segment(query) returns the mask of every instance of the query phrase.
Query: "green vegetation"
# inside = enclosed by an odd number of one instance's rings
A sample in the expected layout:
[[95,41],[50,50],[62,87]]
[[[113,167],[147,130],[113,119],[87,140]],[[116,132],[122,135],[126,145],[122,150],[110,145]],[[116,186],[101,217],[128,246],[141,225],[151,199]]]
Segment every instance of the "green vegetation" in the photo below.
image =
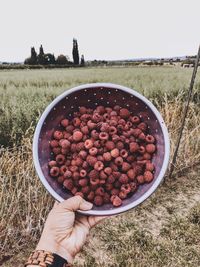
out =
[[[32,159],[32,138],[35,126],[45,107],[58,95],[67,89],[84,83],[103,82],[112,82],[134,88],[152,100],[162,114],[170,132],[171,146],[171,152],[173,153],[184,105],[184,98],[190,81],[192,70],[175,67],[144,67],[126,68],[115,67],[111,68],[86,68],[43,70],[24,70],[0,71],[0,97],[1,101],[0,112],[0,169],[0,262],[6,267],[10,267],[14,265],[23,266],[26,257],[35,246],[43,226],[47,214],[54,201],[41,184],[35,172]],[[200,90],[200,75],[198,74],[195,86],[195,91],[191,102],[178,158],[173,179],[167,179],[154,195],[137,208],[126,213],[112,217],[92,230],[88,242],[81,253],[76,257],[75,266],[101,266],[110,267],[114,266],[155,267],[200,267],[200,182],[199,178],[200,146],[199,128],[200,122],[199,96]]]

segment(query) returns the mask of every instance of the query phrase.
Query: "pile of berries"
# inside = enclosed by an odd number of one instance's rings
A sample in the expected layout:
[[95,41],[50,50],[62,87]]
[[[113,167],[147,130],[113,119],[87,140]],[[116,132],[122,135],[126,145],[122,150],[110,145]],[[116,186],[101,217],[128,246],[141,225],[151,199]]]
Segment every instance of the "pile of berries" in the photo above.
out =
[[154,177],[154,166],[151,161],[152,157],[156,150],[155,137],[149,134],[149,129],[147,124],[141,120],[139,116],[133,114],[127,109],[117,105],[112,108],[110,107],[98,106],[94,109],[84,107],[80,107],[78,111],[73,113],[73,119],[63,119],[60,123],[59,130],[54,131],[50,144],[53,154],[52,159],[49,163],[50,175],[56,179],[61,184],[74,195],[79,195],[98,206],[109,203],[116,207],[121,205],[123,200],[132,195],[137,189],[140,184],[148,183],[152,181]]

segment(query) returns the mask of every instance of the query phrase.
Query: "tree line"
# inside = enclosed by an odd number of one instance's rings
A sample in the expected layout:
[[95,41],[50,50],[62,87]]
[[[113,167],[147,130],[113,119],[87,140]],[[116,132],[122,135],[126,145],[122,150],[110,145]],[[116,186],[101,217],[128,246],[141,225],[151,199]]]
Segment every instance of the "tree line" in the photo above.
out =
[[44,50],[42,45],[40,46],[38,55],[34,47],[31,47],[31,56],[25,59],[24,64],[31,65],[73,65],[77,66],[79,65],[84,66],[85,64],[85,62],[84,55],[81,56],[81,60],[79,56],[78,43],[76,39],[73,39],[73,45],[72,52],[73,62],[66,56],[62,54],[55,58],[54,54],[48,53],[44,53]]

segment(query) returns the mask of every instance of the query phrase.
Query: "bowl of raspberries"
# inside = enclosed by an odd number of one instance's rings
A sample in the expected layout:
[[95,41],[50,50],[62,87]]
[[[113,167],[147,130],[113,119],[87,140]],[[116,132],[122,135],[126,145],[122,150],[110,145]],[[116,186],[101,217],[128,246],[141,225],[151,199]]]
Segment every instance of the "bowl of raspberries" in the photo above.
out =
[[59,96],[46,108],[37,125],[34,136],[33,145],[33,159],[39,177],[45,187],[56,200],[62,201],[73,196],[78,195],[93,203],[93,210],[79,212],[90,215],[109,215],[121,213],[133,208],[148,198],[156,189],[162,181],[169,161],[169,138],[167,129],[161,115],[152,103],[142,95],[132,89],[119,85],[107,83],[96,83],[82,85],[68,90]]

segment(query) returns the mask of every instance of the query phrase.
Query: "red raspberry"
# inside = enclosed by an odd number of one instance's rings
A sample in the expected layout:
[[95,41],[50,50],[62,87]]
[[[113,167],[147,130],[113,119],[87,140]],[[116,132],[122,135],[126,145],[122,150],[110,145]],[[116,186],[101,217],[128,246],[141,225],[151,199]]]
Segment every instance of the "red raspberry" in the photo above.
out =
[[154,169],[154,164],[149,162],[150,163],[146,163],[146,171],[151,171],[151,173]]
[[97,122],[101,121],[102,117],[99,113],[95,112],[92,117],[92,120],[95,122]]
[[112,134],[112,140],[113,142],[117,142],[121,140],[122,141],[123,141],[121,136],[121,139],[118,135],[114,134],[113,136]]
[[104,193],[103,200],[105,204],[111,203],[110,202],[110,195],[108,193]]
[[122,165],[122,170],[123,172],[127,172],[131,167],[131,165],[129,163],[125,162],[123,162]]
[[116,149],[117,147],[120,151],[121,150],[125,147],[124,146],[123,142],[120,141],[116,143]]
[[134,171],[135,171],[137,175],[142,174],[143,170],[142,166],[138,165],[135,165],[134,167]]
[[91,139],[87,139],[84,144],[85,148],[88,149],[89,149],[93,147],[93,141]]
[[143,184],[145,182],[144,177],[143,175],[140,175],[136,177],[136,181],[137,180],[139,184]]
[[84,148],[84,142],[80,142],[76,144],[76,151],[79,152],[82,150],[84,150],[85,146]]
[[117,196],[115,196],[112,201],[113,206],[117,207],[122,205],[122,200]]
[[94,140],[94,147],[98,148],[102,147],[101,146],[100,140],[96,140],[95,142]]
[[114,165],[114,162],[110,162],[110,168],[114,171],[118,171],[118,167],[115,163]]
[[114,177],[114,178],[118,179],[120,177],[121,173],[117,171],[113,171],[112,174]]
[[122,157],[119,157],[115,158],[115,164],[119,166],[121,166],[123,163],[123,158]]
[[84,186],[83,188],[82,186],[81,192],[84,194],[88,194],[90,190],[90,187],[88,186]]
[[98,151],[96,147],[93,147],[89,149],[90,156],[91,155],[93,156],[96,155]]
[[107,132],[100,132],[99,137],[100,140],[108,140],[109,136]]
[[64,175],[64,174],[68,169],[66,165],[64,165],[60,167],[60,174],[63,175]]
[[84,126],[82,127],[81,128],[81,132],[84,134],[88,134],[89,132],[88,126]]
[[62,139],[61,146],[61,147],[65,149],[70,147],[70,142],[69,141],[64,139],[63,141]]
[[81,120],[77,117],[73,119],[72,122],[75,127],[79,127],[81,123]]
[[105,184],[105,187],[108,192],[110,192],[113,188],[113,184],[112,183],[109,183]]
[[119,114],[121,118],[128,118],[130,115],[130,113],[128,109],[124,108],[122,108],[121,110],[120,108]]
[[100,106],[102,105],[96,107],[96,112],[100,113],[98,114],[102,114],[106,111],[105,110],[104,106]]
[[134,180],[136,176],[136,173],[134,169],[130,169],[127,173],[127,177],[128,176],[130,180]]
[[73,188],[74,187],[73,182],[71,179],[66,179],[65,181],[64,179],[63,185],[65,188],[71,191]]
[[144,132],[147,130],[147,124],[143,122],[142,122],[140,123],[139,123],[137,127]]
[[65,160],[65,156],[61,154],[58,154],[56,157],[56,162],[60,165],[64,164]]
[[138,124],[140,122],[140,118],[138,116],[135,116],[131,117],[131,120],[133,124]]
[[92,122],[90,119],[87,123],[88,128],[91,130],[95,128],[96,127],[96,123]]
[[120,151],[120,156],[123,158],[127,158],[128,157],[128,153],[127,150],[123,149],[121,150]]
[[140,129],[136,128],[135,129],[131,129],[131,134],[135,137],[139,137],[139,136],[142,132]]
[[119,149],[115,148],[112,150],[111,149],[111,153],[110,151],[112,157],[117,158],[119,155]]
[[50,142],[50,146],[53,147],[51,148],[58,147],[59,144],[57,140],[51,140]]
[[61,154],[65,155],[69,153],[69,149],[67,148],[68,149],[61,148]]
[[72,143],[70,149],[72,150],[70,151],[74,153],[75,151],[76,153],[76,144],[74,143]]
[[109,124],[104,122],[105,123],[102,123],[100,130],[102,132],[108,132],[110,127]]
[[78,180],[80,177],[80,175],[78,171],[75,171],[75,173],[74,171],[72,175],[74,180]]
[[99,172],[96,170],[91,170],[88,175],[90,179],[98,179],[99,177]]
[[115,188],[114,187],[111,191],[111,195],[118,195],[120,191],[119,189]]
[[131,188],[131,192],[135,192],[137,189],[137,184],[134,182],[132,182],[129,184]]
[[155,142],[155,138],[151,135],[147,135],[146,138],[146,142],[149,143],[154,143]]
[[71,192],[74,196],[77,192],[77,188],[75,187],[74,187],[73,188],[71,191]]
[[112,157],[110,153],[108,152],[104,153],[103,152],[103,157],[105,161],[111,161]]
[[64,139],[68,139],[71,135],[71,134],[65,131],[63,131],[63,137]]
[[113,175],[111,175],[107,178],[106,182],[107,180],[107,184],[113,184],[115,181],[115,179]]
[[58,167],[52,167],[50,170],[50,174],[53,178],[54,177],[58,176],[60,172]]
[[107,176],[103,170],[101,170],[100,173],[99,177],[100,175],[100,179],[104,179],[103,180],[107,179]]
[[152,173],[149,171],[145,171],[144,174],[144,180],[147,182],[151,182],[152,181],[154,177]]
[[80,169],[80,177],[85,177],[87,174],[86,170],[82,169],[81,171]]
[[147,138],[146,137],[144,133],[143,132],[139,134],[138,138],[143,141]]
[[123,191],[127,194],[131,192],[131,186],[128,184],[123,184],[121,187],[121,191]]
[[95,195],[103,196],[105,191],[104,192],[104,188],[102,187],[98,187],[95,191]]
[[68,170],[64,173],[64,178],[68,178],[72,177],[72,172]]
[[100,181],[98,178],[90,178],[90,184],[96,186],[94,185],[98,185]]
[[94,164],[94,169],[98,171],[102,170],[104,167],[104,166],[103,162],[99,161],[95,161],[97,162]]
[[114,142],[110,141],[108,141],[105,143],[105,147],[109,150],[113,150],[115,147],[115,146]]
[[57,130],[57,132],[56,130],[53,134],[53,137],[57,140],[59,140],[63,138],[63,133],[62,132]]
[[74,126],[73,125],[69,125],[65,128],[66,132],[71,133],[73,132],[74,128]]
[[97,161],[96,157],[89,155],[88,155],[86,159],[86,160],[90,166],[94,166]]
[[110,136],[111,135],[115,135],[117,132],[117,131],[116,127],[112,126],[110,126],[109,131]]
[[87,161],[84,161],[82,165],[83,170],[84,169],[86,169],[90,166],[89,165]]
[[86,151],[85,150],[81,150],[79,153],[79,155],[82,159],[86,159],[87,155],[88,155]]
[[91,133],[91,137],[96,140],[99,138],[99,134],[96,130],[92,130]]
[[147,144],[146,147],[146,151],[151,154],[153,154],[155,152],[156,148],[154,144]]
[[84,179],[80,179],[79,181],[79,185],[82,187],[87,186],[88,182],[88,181],[85,177]]
[[138,150],[138,151],[140,154],[144,154],[145,152],[146,151],[144,146],[140,146]]
[[57,166],[57,162],[54,160],[51,161],[50,160],[48,164],[50,168],[53,167]]
[[94,200],[94,204],[97,206],[99,206],[103,205],[103,200],[102,196],[95,196]]
[[75,131],[73,134],[73,140],[77,142],[81,140],[83,137],[83,133],[80,131]]
[[122,199],[126,199],[127,197],[127,193],[124,191],[120,191],[119,194],[119,198]]
[[110,175],[112,172],[112,168],[110,167],[106,167],[104,170],[104,172],[108,175]]
[[67,127],[69,124],[69,120],[68,119],[64,119],[61,121],[61,125],[64,127]]
[[87,196],[87,200],[92,201],[94,200],[95,195],[94,191],[90,191],[90,192]]
[[87,108],[82,106],[79,108],[80,115],[81,114],[86,114],[87,112]]
[[57,179],[57,180],[59,184],[63,184],[64,180],[65,180],[64,176],[59,176]]
[[69,166],[70,171],[73,172],[78,171],[78,166]]
[[143,154],[143,159],[146,160],[150,160],[151,158],[151,154],[150,154],[146,152],[146,153]]
[[133,153],[134,153],[138,151],[139,150],[139,146],[136,142],[132,142],[129,144],[130,152]]
[[122,184],[127,184],[129,180],[127,175],[125,174],[121,174],[120,179],[119,177],[119,182]]

